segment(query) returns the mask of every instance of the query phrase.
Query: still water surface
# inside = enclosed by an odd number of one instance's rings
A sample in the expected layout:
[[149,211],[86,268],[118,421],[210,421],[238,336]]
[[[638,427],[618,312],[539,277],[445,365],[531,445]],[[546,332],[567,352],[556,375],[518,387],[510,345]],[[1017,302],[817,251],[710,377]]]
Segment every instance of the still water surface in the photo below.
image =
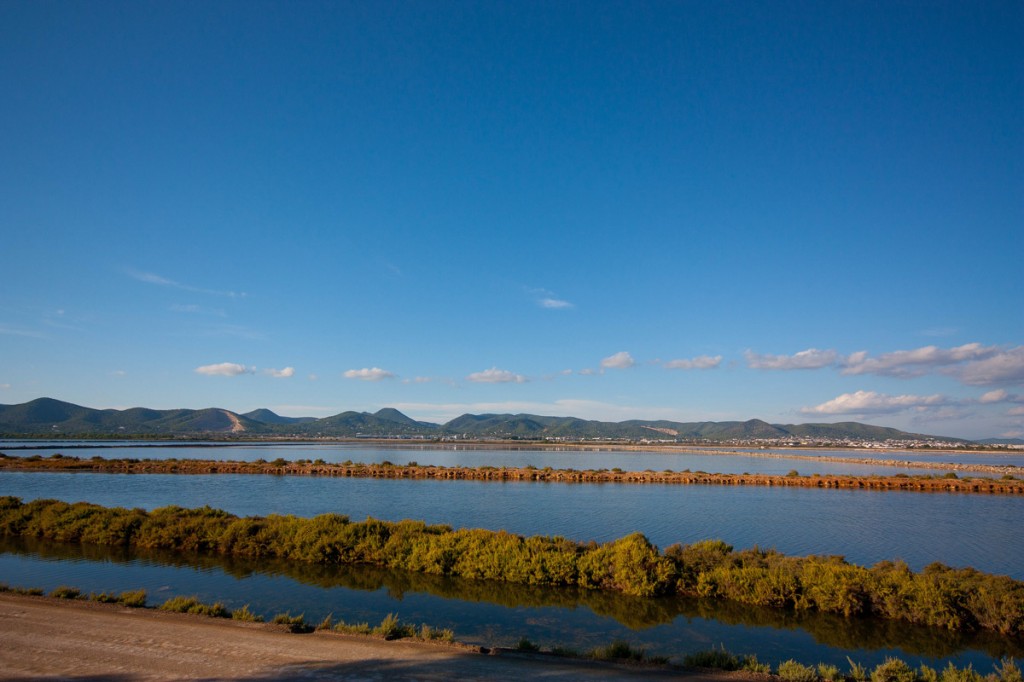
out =
[[[1024,579],[1024,543],[1020,542],[1024,498],[1001,496],[748,487],[315,478],[254,475],[142,475],[0,472],[0,494],[153,509],[162,505],[212,506],[242,515],[343,513],[353,518],[422,519],[426,522],[606,541],[640,530],[659,546],[718,537],[737,547],[773,547],[788,554],[841,554],[859,565],[901,558],[917,570],[934,560]],[[378,622],[388,613],[398,613],[403,620],[453,628],[462,641],[510,645],[525,635],[545,645],[564,645],[585,649],[623,638],[656,654],[675,656],[719,644],[776,663],[789,657],[846,665],[846,655],[870,665],[891,655],[943,665],[946,659],[989,671],[989,658],[1007,653],[1021,657],[1023,644],[990,637],[968,638],[930,629],[674,599],[646,600],[582,591],[532,588],[463,581],[359,567],[302,567],[155,554],[131,554],[26,541],[0,543],[0,581],[48,589],[67,583],[91,592],[146,588],[153,604],[178,594],[196,594],[205,601],[224,600],[234,609],[244,604],[265,615],[291,610],[315,621],[330,613],[349,622]],[[772,459],[735,455],[398,448],[304,444],[281,446],[119,448],[115,450],[68,450],[66,454],[162,458],[257,459],[312,459],[478,466],[534,466],[781,473],[794,469],[809,473],[870,473],[864,465]],[[898,460],[908,453],[888,453]]]
[[340,513],[358,521],[368,516],[388,520],[417,519],[459,527],[477,527],[531,535],[557,535],[583,541],[608,541],[639,530],[660,547],[717,537],[740,549],[758,545],[790,554],[841,554],[854,563],[870,565],[882,560],[903,559],[916,570],[934,561],[1024,578],[1024,542],[1020,542],[1024,508],[1024,496],[1008,496],[794,488],[627,484],[584,484],[341,478],[227,474],[205,475],[0,472],[0,493],[28,499],[47,498],[91,502],[109,506],[154,508],[169,505],[192,507],[207,505],[241,515],[293,514],[306,517],[324,513]]

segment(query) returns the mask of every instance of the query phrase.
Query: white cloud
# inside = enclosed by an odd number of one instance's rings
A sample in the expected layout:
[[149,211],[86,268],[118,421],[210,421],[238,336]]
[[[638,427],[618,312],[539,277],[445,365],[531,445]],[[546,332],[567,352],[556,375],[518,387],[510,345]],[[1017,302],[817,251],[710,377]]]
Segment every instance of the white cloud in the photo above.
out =
[[602,368],[619,369],[625,369],[635,366],[635,361],[629,353],[625,351],[621,351],[603,359],[600,364]]
[[265,369],[265,373],[275,378],[289,378],[293,376],[295,372],[294,368],[289,366],[279,370],[271,368]]
[[539,303],[542,307],[550,309],[561,309],[572,308],[573,304],[565,300],[553,298],[544,298],[539,301]]
[[1002,402],[1006,400],[1010,395],[1004,390],[1000,389],[991,391],[984,394],[979,398],[979,402],[983,404]]
[[2,383],[4,384],[0,384],[0,389],[9,389],[13,386],[9,383]]
[[224,362],[222,363],[208,365],[197,367],[194,371],[197,373],[209,376],[237,376],[243,374],[251,374],[255,372],[255,368],[249,368],[244,365],[235,363]]
[[590,368],[586,368],[579,370],[578,374],[585,376],[592,376],[598,374],[597,370]]
[[949,372],[965,384],[976,385],[1010,384],[1015,385],[1024,384],[1024,345],[1003,351],[999,351],[987,358],[971,362],[961,367]]
[[119,377],[127,376],[127,372],[124,370],[115,370],[111,372],[111,375]]
[[756,369],[783,370],[817,369],[829,366],[836,362],[838,355],[835,350],[821,350],[810,348],[790,356],[782,355],[758,354],[748,350],[744,353],[748,367]]
[[681,369],[685,370],[696,369],[712,369],[720,366],[722,359],[722,355],[714,356],[701,355],[690,359],[678,359],[669,361],[663,364],[665,367],[671,369]]
[[1015,407],[1008,410],[1007,413],[1008,416],[1024,416],[1024,406],[1019,407]]
[[316,381],[318,380],[318,376],[314,373],[310,373],[307,378],[310,381]]
[[479,383],[524,383],[528,380],[522,375],[516,374],[510,371],[493,367],[489,369],[471,374],[466,377],[468,381]]
[[394,378],[395,374],[377,367],[373,368],[351,369],[344,372],[344,378],[357,379],[365,381],[378,381],[386,379]]
[[971,343],[957,347],[944,349],[931,345],[911,350],[901,350],[883,354],[872,358],[864,351],[852,354],[845,362],[842,373],[848,375],[856,375],[868,373],[896,377],[914,377],[926,374],[935,369],[988,358],[999,352],[999,348],[995,346],[983,346],[979,343]]
[[44,334],[36,331],[22,328],[8,326],[0,324],[0,335],[22,336],[22,337],[42,339],[47,338]]
[[846,414],[890,414],[915,409],[919,410],[950,403],[947,397],[938,394],[929,396],[903,395],[895,396],[862,390],[854,393],[847,393],[814,407],[804,408],[800,411],[805,414],[837,415]]
[[429,383],[433,381],[432,377],[418,376],[411,379],[407,379],[403,380],[403,383],[408,384],[420,384]]
[[196,293],[233,298],[244,298],[247,294],[243,292],[207,289],[186,284],[170,279],[154,273],[139,271],[130,268],[126,268],[125,273],[129,276],[139,281],[160,286]]

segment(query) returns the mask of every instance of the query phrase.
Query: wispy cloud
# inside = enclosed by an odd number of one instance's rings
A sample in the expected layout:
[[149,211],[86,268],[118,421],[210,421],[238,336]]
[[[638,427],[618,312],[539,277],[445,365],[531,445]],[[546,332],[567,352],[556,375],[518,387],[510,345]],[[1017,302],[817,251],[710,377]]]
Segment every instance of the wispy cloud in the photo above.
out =
[[600,364],[602,368],[611,369],[627,369],[635,366],[635,361],[628,351],[620,351],[601,360]]
[[379,381],[393,378],[397,375],[389,371],[376,367],[371,368],[353,369],[348,370],[343,373],[344,377],[350,379],[356,379],[364,381]]
[[197,373],[209,376],[227,376],[231,377],[246,374],[251,374],[255,373],[255,368],[235,363],[225,362],[197,367],[194,371]]
[[139,281],[150,284],[195,293],[233,298],[243,298],[248,295],[244,292],[238,292],[226,290],[219,290],[199,287],[177,281],[155,273],[135,270],[127,267],[124,272],[129,276]]
[[514,373],[510,371],[492,367],[492,368],[479,372],[472,373],[465,378],[469,381],[476,383],[523,383],[527,382],[527,378],[522,375]]
[[435,380],[431,377],[422,376],[418,376],[410,379],[404,379],[402,383],[407,384],[421,384],[430,383]]
[[169,307],[172,312],[221,317],[226,317],[226,312],[222,309],[211,308],[193,304],[174,304]]
[[289,366],[279,370],[278,369],[268,368],[263,372],[275,378],[289,378],[293,376],[295,372],[294,368]]
[[781,355],[759,354],[748,349],[744,354],[748,367],[755,369],[778,370],[795,370],[818,369],[835,364],[839,355],[833,350],[822,350],[811,348],[791,355]]
[[534,297],[537,303],[541,307],[554,310],[574,308],[574,304],[558,296],[553,292],[544,288],[538,288],[524,287],[527,292]]
[[691,370],[692,369],[713,369],[719,367],[722,361],[722,355],[714,356],[703,355],[688,359],[678,359],[665,362],[664,367],[671,369]]
[[1019,407],[1015,407],[1011,408],[1007,411],[1007,416],[1024,416],[1024,406]]
[[35,338],[40,339],[47,338],[45,334],[34,330],[0,324],[0,335],[19,336],[29,338]]
[[940,368],[989,358],[1000,352],[997,346],[984,346],[979,343],[971,343],[957,347],[944,349],[931,345],[911,350],[900,350],[872,357],[865,351],[854,353],[845,360],[842,373],[848,375],[872,374],[905,378],[922,376]]
[[816,415],[847,415],[892,414],[908,410],[934,407],[950,404],[949,398],[939,394],[929,396],[901,395],[895,396],[862,390],[852,393],[847,393],[814,407],[805,407],[800,411],[805,414]]

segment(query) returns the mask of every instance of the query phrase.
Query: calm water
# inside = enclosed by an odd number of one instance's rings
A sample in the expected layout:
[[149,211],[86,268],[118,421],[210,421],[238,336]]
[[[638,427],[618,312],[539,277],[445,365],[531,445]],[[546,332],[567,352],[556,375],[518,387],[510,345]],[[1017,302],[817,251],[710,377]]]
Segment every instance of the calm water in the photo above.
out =
[[329,567],[190,556],[157,552],[133,553],[94,547],[85,548],[22,539],[0,540],[0,576],[10,584],[42,587],[49,591],[60,585],[73,585],[87,593],[145,588],[150,604],[158,604],[175,595],[195,595],[204,602],[222,601],[230,609],[245,605],[268,619],[279,612],[303,613],[308,622],[317,622],[329,614],[349,622],[379,623],[388,613],[396,613],[403,621],[452,628],[460,641],[486,645],[513,646],[523,635],[544,646],[568,646],[582,651],[622,639],[653,654],[679,657],[694,651],[722,645],[735,652],[756,652],[761,660],[775,664],[788,658],[847,666],[846,656],[872,666],[895,654],[917,666],[921,661],[940,668],[949,660],[987,672],[993,660],[1005,655],[1024,656],[1024,644],[988,635],[959,635],[936,629],[888,623],[675,598],[643,599],[586,590],[542,588],[463,580],[363,567]]
[[639,530],[660,546],[718,537],[738,548],[773,547],[787,554],[842,554],[854,563],[869,565],[882,560],[903,559],[916,570],[936,560],[954,566],[967,566],[1024,579],[1024,543],[1020,542],[1024,497],[931,493],[887,492],[757,487],[601,484],[365,479],[256,475],[212,475],[53,473],[0,472],[0,493],[25,499],[52,498],[114,506],[153,508],[173,504],[190,507],[208,505],[242,515],[342,513],[358,521],[368,516],[389,520],[417,519],[459,527],[477,527],[525,534],[559,535],[578,540],[611,540]]
[[58,452],[85,458],[97,455],[108,458],[167,459],[207,459],[245,461],[284,459],[321,459],[332,464],[347,461],[377,463],[387,460],[400,465],[413,461],[426,465],[538,467],[596,469],[699,471],[722,473],[744,473],[785,474],[794,469],[802,473],[869,475],[875,473],[893,475],[900,473],[941,475],[951,470],[948,465],[957,463],[1008,466],[1024,465],[1024,454],[973,455],[968,453],[886,452],[835,450],[772,450],[774,454],[820,457],[857,458],[935,463],[935,468],[924,468],[758,456],[756,451],[709,449],[706,454],[655,452],[631,452],[600,450],[555,450],[484,448],[477,446],[438,446],[408,444],[388,446],[341,443],[279,443],[230,445],[203,443],[174,444],[155,443],[0,441],[0,450],[16,456],[38,455],[46,457]]
[[[640,530],[660,546],[718,537],[737,547],[773,547],[788,554],[841,554],[859,565],[901,558],[917,570],[934,561],[1024,578],[1024,543],[1020,542],[1024,497],[749,487],[479,482],[224,475],[142,475],[0,472],[0,494],[153,509],[162,505],[212,506],[242,515],[343,513],[353,518],[420,519],[433,523],[606,541]],[[555,590],[454,580],[360,567],[332,569],[151,554],[124,554],[103,549],[10,541],[0,543],[0,582],[48,589],[67,583],[91,592],[146,588],[153,604],[178,594],[196,594],[205,601],[223,600],[234,609],[244,604],[265,615],[291,610],[315,621],[330,613],[349,622],[377,622],[393,611],[406,621],[453,628],[462,641],[510,645],[525,635],[540,643],[586,649],[623,638],[656,654],[678,656],[717,644],[776,663],[789,658],[846,665],[846,655],[870,665],[892,655],[940,666],[948,659],[988,672],[990,659],[1005,654],[1024,656],[1023,644],[992,637],[968,638],[902,624],[869,622],[676,599],[646,600],[575,590]],[[269,459],[273,458],[459,465],[498,465],[742,472],[869,473],[855,465],[730,455],[366,447],[310,444],[214,448],[190,446],[67,450],[66,454],[162,458]],[[908,453],[886,453],[899,460]]]

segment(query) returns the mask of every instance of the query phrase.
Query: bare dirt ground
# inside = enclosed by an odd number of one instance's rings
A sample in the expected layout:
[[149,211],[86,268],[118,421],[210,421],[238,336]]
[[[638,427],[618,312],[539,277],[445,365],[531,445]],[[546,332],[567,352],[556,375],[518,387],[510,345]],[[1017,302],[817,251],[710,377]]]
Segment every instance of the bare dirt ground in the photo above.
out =
[[575,680],[580,679],[625,680],[685,679],[689,682],[721,682],[735,678],[731,675],[703,674],[598,663],[519,653],[486,654],[464,647],[405,641],[391,641],[330,633],[292,634],[274,626],[84,602],[0,594],[0,680],[26,680],[125,681],[146,680],[323,680],[355,681],[388,680]]

